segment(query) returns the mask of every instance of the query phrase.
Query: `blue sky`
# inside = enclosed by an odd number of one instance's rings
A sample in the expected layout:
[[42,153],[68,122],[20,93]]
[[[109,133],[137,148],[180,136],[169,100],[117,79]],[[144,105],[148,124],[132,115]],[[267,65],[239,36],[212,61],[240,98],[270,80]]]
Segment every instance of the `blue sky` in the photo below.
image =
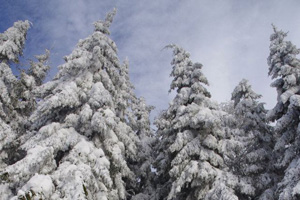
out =
[[138,96],[144,96],[149,104],[156,106],[153,116],[166,107],[173,96],[168,94],[169,87],[171,80],[169,76],[171,69],[171,51],[162,50],[165,45],[172,43],[178,44],[190,52],[193,62],[199,62],[204,65],[203,70],[210,83],[208,90],[212,93],[212,98],[220,102],[229,100],[234,87],[243,78],[248,79],[256,92],[263,95],[262,101],[266,102],[266,108],[272,108],[276,101],[276,90],[270,87],[271,80],[268,76],[267,58],[269,53],[269,37],[272,32],[272,22],[279,28],[289,32],[288,39],[300,47],[300,1],[294,0],[267,0],[263,1],[257,0],[242,1],[236,0],[217,0],[213,1],[207,0],[191,0],[187,1],[173,0],[155,0],[151,1],[137,0],[126,1],[108,0],[53,0],[49,1],[29,0],[16,0],[12,1],[0,0],[1,6],[0,19],[0,33],[12,26],[14,21],[28,19],[34,24],[28,32],[26,46],[24,53],[23,65],[28,64],[26,59],[32,59],[34,54],[42,54],[46,48],[51,49],[51,64],[52,68],[48,80],[55,75],[58,65],[63,63],[63,56],[70,54],[77,42],[93,32],[93,22],[104,18],[106,13],[115,7],[119,10],[111,27],[111,36],[118,46],[119,52],[119,57],[121,61],[128,57],[130,64],[130,74]]

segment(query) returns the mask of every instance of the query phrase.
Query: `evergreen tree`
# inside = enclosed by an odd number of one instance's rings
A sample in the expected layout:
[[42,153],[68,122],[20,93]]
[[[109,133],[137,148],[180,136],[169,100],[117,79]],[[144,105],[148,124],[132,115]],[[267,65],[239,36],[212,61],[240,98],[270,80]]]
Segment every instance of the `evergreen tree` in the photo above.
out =
[[173,67],[171,74],[174,78],[171,84],[171,89],[177,89],[177,94],[167,110],[162,113],[156,120],[156,124],[158,128],[157,134],[160,138],[156,151],[158,155],[155,161],[158,172],[157,183],[157,193],[153,199],[191,199],[229,199],[233,200],[238,198],[233,194],[233,190],[228,185],[230,181],[226,174],[223,170],[225,167],[223,158],[221,154],[222,150],[218,144],[220,139],[224,137],[224,133],[221,128],[221,119],[223,112],[219,111],[217,104],[210,100],[210,94],[204,86],[209,84],[201,69],[203,67],[199,62],[194,64],[189,60],[190,54],[176,45],[169,45],[173,50],[174,57],[171,63]]
[[268,118],[271,122],[276,120],[275,133],[278,137],[274,148],[274,152],[277,158],[275,163],[276,171],[282,178],[276,187],[276,191],[269,191],[275,194],[274,198],[281,200],[294,200],[300,198],[300,181],[299,154],[300,146],[299,129],[300,97],[299,93],[300,87],[300,60],[296,57],[299,53],[299,49],[289,41],[285,41],[286,33],[273,26],[274,32],[270,38],[271,42],[270,47],[270,54],[268,58],[269,70],[269,75],[274,79],[275,79],[271,86],[276,88],[278,96],[276,106],[268,112]]
[[[40,85],[42,79],[45,75],[47,68],[43,63],[48,55],[37,57],[39,63],[32,63],[30,74],[38,86],[32,92],[41,99],[29,119],[27,133],[19,138],[22,150],[26,151],[27,155],[19,161],[6,167],[1,174],[4,184],[0,186],[0,192],[6,191],[14,199],[40,198],[45,199],[97,199],[102,200],[106,199],[113,200],[130,198],[133,194],[127,188],[133,188],[137,181],[134,168],[138,159],[139,148],[142,148],[140,140],[125,114],[130,107],[131,95],[127,94],[129,82],[124,66],[119,63],[116,44],[108,37],[109,29],[116,11],[115,9],[107,15],[105,21],[96,21],[94,33],[84,40],[80,40],[76,48],[70,55],[65,57],[66,64],[59,66],[59,72],[53,80],[44,84]],[[36,68],[40,65],[44,67]]]
[[47,72],[50,67],[42,64],[48,60],[50,52],[47,50],[46,55],[35,56],[40,61],[37,63],[31,61],[31,66],[28,72],[22,71],[20,75],[20,79],[13,75],[12,71],[10,66],[11,62],[18,62],[20,54],[21,55],[24,46],[28,28],[29,28],[29,21],[19,21],[1,35],[2,39],[0,43],[1,55],[1,64],[0,73],[1,83],[0,81],[1,88],[0,115],[2,120],[11,124],[12,128],[20,132],[26,119],[35,108],[35,95],[32,93],[36,86],[41,85],[42,82],[47,73]]
[[135,171],[138,177],[138,183],[136,189],[136,195],[131,199],[136,200],[146,200],[150,199],[155,192],[154,188],[155,183],[153,182],[155,175],[155,173],[151,171],[153,160],[154,155],[153,154],[153,146],[156,141],[153,133],[151,129],[149,117],[151,110],[155,108],[152,106],[147,106],[144,98],[136,98],[133,107],[133,113],[135,117],[134,119],[133,128],[138,136],[140,140],[140,150],[138,153],[138,161],[139,159],[138,165],[135,166]]
[[144,98],[137,98],[133,91],[134,87],[130,81],[129,72],[129,63],[128,59],[126,59],[120,69],[120,76],[119,81],[120,88],[117,93],[117,107],[116,112],[121,118],[127,122],[138,137],[140,141],[138,145],[139,152],[138,150],[137,160],[129,164],[133,170],[136,175],[137,179],[136,183],[132,184],[127,184],[127,190],[131,192],[134,199],[140,200],[141,199],[147,199],[149,195],[153,192],[152,184],[150,182],[150,178],[153,174],[150,169],[152,162],[152,147],[154,140],[154,136],[151,130],[150,125],[150,112],[155,108],[152,106],[148,106]]
[[0,34],[0,110],[0,166],[6,166],[6,164],[10,164],[15,162],[24,156],[24,152],[18,149],[18,144],[17,137],[25,132],[24,125],[29,114],[34,108],[34,99],[30,96],[23,77],[28,76],[28,82],[30,82],[30,77],[25,72],[21,74],[21,79],[18,79],[13,73],[10,66],[12,62],[18,62],[19,58],[22,53],[28,29],[30,25],[28,21],[18,21],[10,28],[2,34]]
[[[12,165],[26,156],[26,151],[19,148],[20,142],[18,138],[26,132],[26,128],[25,125],[28,117],[35,108],[35,98],[32,92],[36,85],[33,77],[28,73],[22,72],[20,79],[13,75],[10,64],[13,62],[18,62],[23,50],[28,28],[29,30],[30,25],[28,21],[18,21],[10,28],[2,34],[0,34],[0,61],[1,59],[0,68],[0,153],[0,173],[8,165]],[[0,195],[5,198],[12,194],[6,189],[2,190],[4,188],[8,188],[8,183],[1,186]],[[1,177],[1,181],[7,177],[5,172]]]
[[28,21],[19,21],[14,23],[14,26],[10,28],[3,33],[0,33],[0,88],[0,116],[1,120],[5,123],[10,123],[13,129],[18,129],[20,126],[20,121],[22,121],[19,114],[18,109],[20,110],[20,100],[22,100],[22,96],[20,94],[23,90],[21,82],[14,76],[8,62],[18,62],[19,57],[22,53],[25,42],[28,28],[29,29],[30,25]]
[[227,149],[226,154],[230,155],[227,163],[230,167],[230,171],[239,178],[239,182],[236,188],[235,188],[237,196],[241,199],[253,199],[257,197],[268,188],[272,186],[273,180],[276,176],[272,173],[272,147],[273,139],[271,133],[271,129],[266,122],[266,111],[263,104],[258,102],[258,99],[262,96],[255,93],[252,89],[247,80],[243,79],[235,88],[232,94],[232,100],[234,100],[233,111],[228,113],[227,119],[231,120],[230,126],[232,133],[231,137],[227,144],[230,144],[230,148]]

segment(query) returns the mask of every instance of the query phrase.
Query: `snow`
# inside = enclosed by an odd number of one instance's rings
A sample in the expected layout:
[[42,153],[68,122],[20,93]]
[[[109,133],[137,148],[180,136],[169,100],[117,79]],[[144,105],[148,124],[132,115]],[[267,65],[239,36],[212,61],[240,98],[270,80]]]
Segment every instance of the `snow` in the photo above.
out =
[[293,189],[292,194],[293,196],[297,196],[300,195],[300,183],[299,181]]
[[39,174],[35,174],[18,192],[17,196],[19,197],[21,196],[25,197],[25,194],[29,192],[34,191],[34,196],[32,193],[33,199],[50,199],[52,192],[53,194],[54,188],[55,186],[53,185],[51,177],[48,175]]
[[209,148],[215,150],[213,149],[218,149],[218,143],[217,139],[212,135],[210,134],[204,139],[203,144],[203,145]]
[[10,126],[8,125],[0,118],[0,152],[4,146],[4,144],[6,144],[11,143],[14,139],[15,141],[16,135]]
[[51,172],[56,166],[53,156],[53,148],[51,147],[44,147],[37,145],[36,146],[32,148],[27,151],[27,156],[21,160],[14,164],[7,167],[6,167],[5,171],[9,174],[9,179],[12,181],[17,180],[21,183],[27,182],[35,173],[40,173],[47,174]]
[[113,104],[111,95],[110,94],[104,87],[102,83],[100,82],[97,83],[93,85],[89,95],[90,96],[89,103],[92,106],[97,109],[104,106],[109,106]]
[[21,80],[27,88],[34,88],[35,84],[36,84],[35,81],[34,77],[31,76],[26,74],[27,73],[22,72],[24,73],[21,73]]
[[9,199],[12,195],[12,193],[9,188],[9,184],[4,184],[0,183],[0,190],[1,198],[4,199]]

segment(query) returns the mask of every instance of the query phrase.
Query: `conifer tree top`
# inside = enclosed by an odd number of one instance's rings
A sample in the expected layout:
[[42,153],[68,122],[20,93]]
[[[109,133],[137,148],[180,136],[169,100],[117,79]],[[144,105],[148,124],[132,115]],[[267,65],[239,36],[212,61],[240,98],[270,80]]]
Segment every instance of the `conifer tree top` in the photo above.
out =
[[300,53],[299,49],[289,41],[284,40],[287,35],[288,34],[280,30],[280,31],[273,25],[274,32],[270,38],[271,42],[270,47],[270,54],[268,58],[269,71],[269,75],[272,76],[272,79],[277,79],[270,85],[277,88],[278,95],[280,102],[284,104],[288,102],[289,98],[294,94],[298,92],[300,88],[299,84],[300,84],[299,80],[300,74],[300,60],[296,56]]
[[171,63],[173,66],[170,76],[174,77],[170,86],[170,88],[169,92],[174,89],[177,88],[177,93],[180,90],[185,87],[187,88],[191,88],[193,90],[192,92],[197,94],[201,93],[210,98],[210,94],[205,87],[202,86],[201,83],[205,85],[209,85],[207,78],[206,78],[202,72],[202,64],[198,63],[193,63],[190,59],[190,55],[187,51],[180,47],[174,44],[170,44],[165,47],[166,48],[172,48],[173,50],[173,59]]
[[108,35],[110,34],[109,29],[110,26],[112,22],[115,15],[116,15],[117,9],[115,8],[110,12],[108,13],[105,19],[105,21],[100,20],[94,23],[95,28],[94,31],[98,31]]
[[289,41],[284,40],[287,35],[287,33],[277,29],[277,27],[273,25],[273,28],[274,32],[270,37],[271,44],[270,45],[270,54],[268,58],[269,70],[269,75],[274,79],[278,77],[279,76],[286,76],[292,74],[300,63],[296,56],[300,52],[298,48]]
[[235,106],[239,103],[242,98],[247,99],[255,100],[262,97],[261,96],[261,95],[256,94],[252,89],[251,86],[246,79],[242,79],[239,83],[235,88],[232,94],[232,98],[230,99],[234,100],[234,106]]
[[13,26],[8,29],[3,33],[1,34],[0,32],[0,60],[10,60],[14,62],[18,62],[18,56],[22,55],[22,51],[25,43],[27,32],[30,27],[30,23],[27,19],[26,21],[19,21],[15,22]]

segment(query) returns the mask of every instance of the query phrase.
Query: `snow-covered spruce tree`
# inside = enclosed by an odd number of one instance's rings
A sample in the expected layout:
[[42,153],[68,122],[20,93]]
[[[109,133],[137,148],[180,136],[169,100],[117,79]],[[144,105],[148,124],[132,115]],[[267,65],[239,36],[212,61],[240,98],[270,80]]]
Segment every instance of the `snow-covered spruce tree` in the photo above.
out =
[[135,184],[127,185],[127,190],[133,194],[133,198],[138,200],[143,199],[147,199],[149,195],[153,192],[153,187],[150,183],[151,176],[154,176],[150,169],[152,162],[152,147],[154,140],[154,136],[151,130],[150,125],[150,112],[155,108],[152,106],[148,106],[145,101],[144,97],[137,98],[133,91],[134,87],[130,81],[129,72],[129,64],[127,59],[126,59],[120,69],[120,80],[121,90],[117,94],[117,109],[116,111],[121,118],[127,120],[129,125],[138,137],[140,141],[138,144],[138,148],[139,150],[137,156],[137,162],[129,163],[129,164],[135,173],[137,177],[137,181]]
[[[4,137],[1,147],[1,164],[12,164],[16,162],[22,158],[26,155],[26,151],[19,148],[20,144],[17,138],[25,133],[26,133],[26,123],[30,114],[35,110],[36,106],[37,99],[33,92],[34,89],[41,84],[45,77],[47,72],[50,67],[43,64],[48,60],[49,56],[49,50],[47,53],[43,55],[35,56],[40,62],[35,62],[31,61],[31,66],[28,72],[22,71],[19,79],[14,77],[12,74],[11,69],[6,68],[7,72],[9,72],[9,77],[13,78],[14,84],[9,86],[8,92],[10,99],[7,104],[11,110],[6,109],[5,104],[3,108],[6,112],[6,120],[8,125],[12,128],[13,132],[8,129],[3,131]],[[43,61],[39,59],[43,57]]]
[[19,107],[20,90],[22,90],[20,82],[13,74],[11,69],[9,65],[11,61],[12,62],[18,62],[20,54],[22,55],[28,28],[29,30],[30,25],[28,21],[19,21],[15,23],[14,22],[14,26],[10,28],[3,33],[0,33],[0,95],[0,117],[6,124],[11,122],[11,126],[15,129],[19,126],[18,122],[23,120],[18,120],[19,117],[16,108]]
[[300,110],[300,60],[296,57],[300,51],[290,41],[286,41],[285,38],[288,34],[273,26],[274,32],[270,38],[271,42],[270,47],[270,54],[268,58],[269,70],[269,75],[274,79],[275,79],[271,86],[276,88],[278,96],[276,106],[268,112],[268,118],[271,122],[276,120],[275,133],[278,137],[274,148],[274,152],[277,159],[274,165],[278,173],[282,178],[277,185],[275,190],[270,190],[269,193],[274,193],[274,199],[285,200],[295,200],[300,198],[300,161],[299,157],[300,147],[300,131],[299,126],[300,118],[299,120]]
[[155,140],[154,135],[151,129],[150,124],[149,116],[151,111],[154,107],[147,105],[144,98],[137,98],[132,105],[133,113],[135,117],[132,124],[134,125],[133,128],[137,134],[140,140],[140,150],[138,153],[139,163],[135,166],[135,170],[139,178],[137,186],[137,194],[131,199],[136,200],[146,200],[150,199],[151,195],[155,193],[154,189],[155,185],[154,180],[155,174],[151,170],[151,166],[153,162],[153,148]]
[[273,184],[273,180],[276,176],[272,172],[272,151],[273,139],[271,133],[271,129],[266,122],[266,114],[267,112],[264,108],[264,104],[257,101],[262,96],[255,93],[252,89],[247,80],[243,79],[235,88],[232,94],[233,105],[233,109],[232,113],[228,113],[227,119],[232,120],[230,128],[232,133],[229,141],[227,142],[231,147],[227,149],[225,153],[229,155],[227,160],[225,162],[229,167],[231,172],[239,177],[239,183],[235,188],[237,196],[241,199],[254,199],[259,196]]
[[26,38],[27,32],[30,26],[29,21],[18,21],[10,28],[2,34],[0,34],[0,111],[0,167],[1,169],[7,165],[15,162],[25,156],[26,152],[18,149],[19,143],[17,137],[25,133],[25,129],[24,125],[29,115],[35,109],[35,100],[30,91],[34,88],[35,84],[32,76],[22,72],[20,80],[12,74],[11,66],[13,62],[18,63],[19,57],[22,53]]
[[20,82],[13,74],[10,67],[6,63],[2,62],[0,65],[0,173],[3,168],[8,164],[10,164],[23,157],[25,152],[17,150],[18,146],[18,141],[16,141],[17,137],[24,132],[24,122],[26,117],[21,115],[18,108],[20,103],[19,98],[20,98],[18,90],[22,88]]
[[[65,57],[66,64],[59,66],[59,72],[53,80],[36,88],[33,92],[41,100],[29,119],[29,131],[19,139],[21,143],[21,148],[27,152],[27,156],[15,163],[6,167],[0,176],[5,178],[4,183],[0,187],[0,191],[13,199],[26,199],[30,198],[43,199],[81,199],[116,200],[130,198],[131,194],[126,188],[133,188],[137,178],[135,174],[129,167],[137,162],[138,149],[140,145],[140,140],[131,127],[125,115],[128,103],[128,95],[123,91],[127,90],[122,67],[118,60],[116,44],[109,37],[109,27],[116,12],[115,9],[107,15],[105,21],[95,21],[95,29],[93,34],[85,39],[80,41],[75,49],[70,55]],[[33,69],[31,74],[36,74]]]
[[157,183],[156,192],[151,199],[163,199],[174,200],[185,199],[189,200],[202,199],[211,199],[238,200],[233,191],[229,186],[232,181],[228,175],[223,169],[225,168],[223,158],[221,154],[222,148],[218,143],[224,137],[224,133],[221,127],[221,118],[224,113],[219,110],[217,104],[210,99],[210,94],[204,86],[209,84],[202,72],[200,63],[192,63],[188,52],[181,48],[175,45],[169,45],[173,50],[174,57],[171,63],[173,67],[171,74],[174,78],[171,84],[171,90],[176,89],[177,95],[170,104],[168,109],[162,112],[155,122],[158,128],[157,133],[160,142],[156,148],[157,157],[155,161],[155,166],[157,169]]

